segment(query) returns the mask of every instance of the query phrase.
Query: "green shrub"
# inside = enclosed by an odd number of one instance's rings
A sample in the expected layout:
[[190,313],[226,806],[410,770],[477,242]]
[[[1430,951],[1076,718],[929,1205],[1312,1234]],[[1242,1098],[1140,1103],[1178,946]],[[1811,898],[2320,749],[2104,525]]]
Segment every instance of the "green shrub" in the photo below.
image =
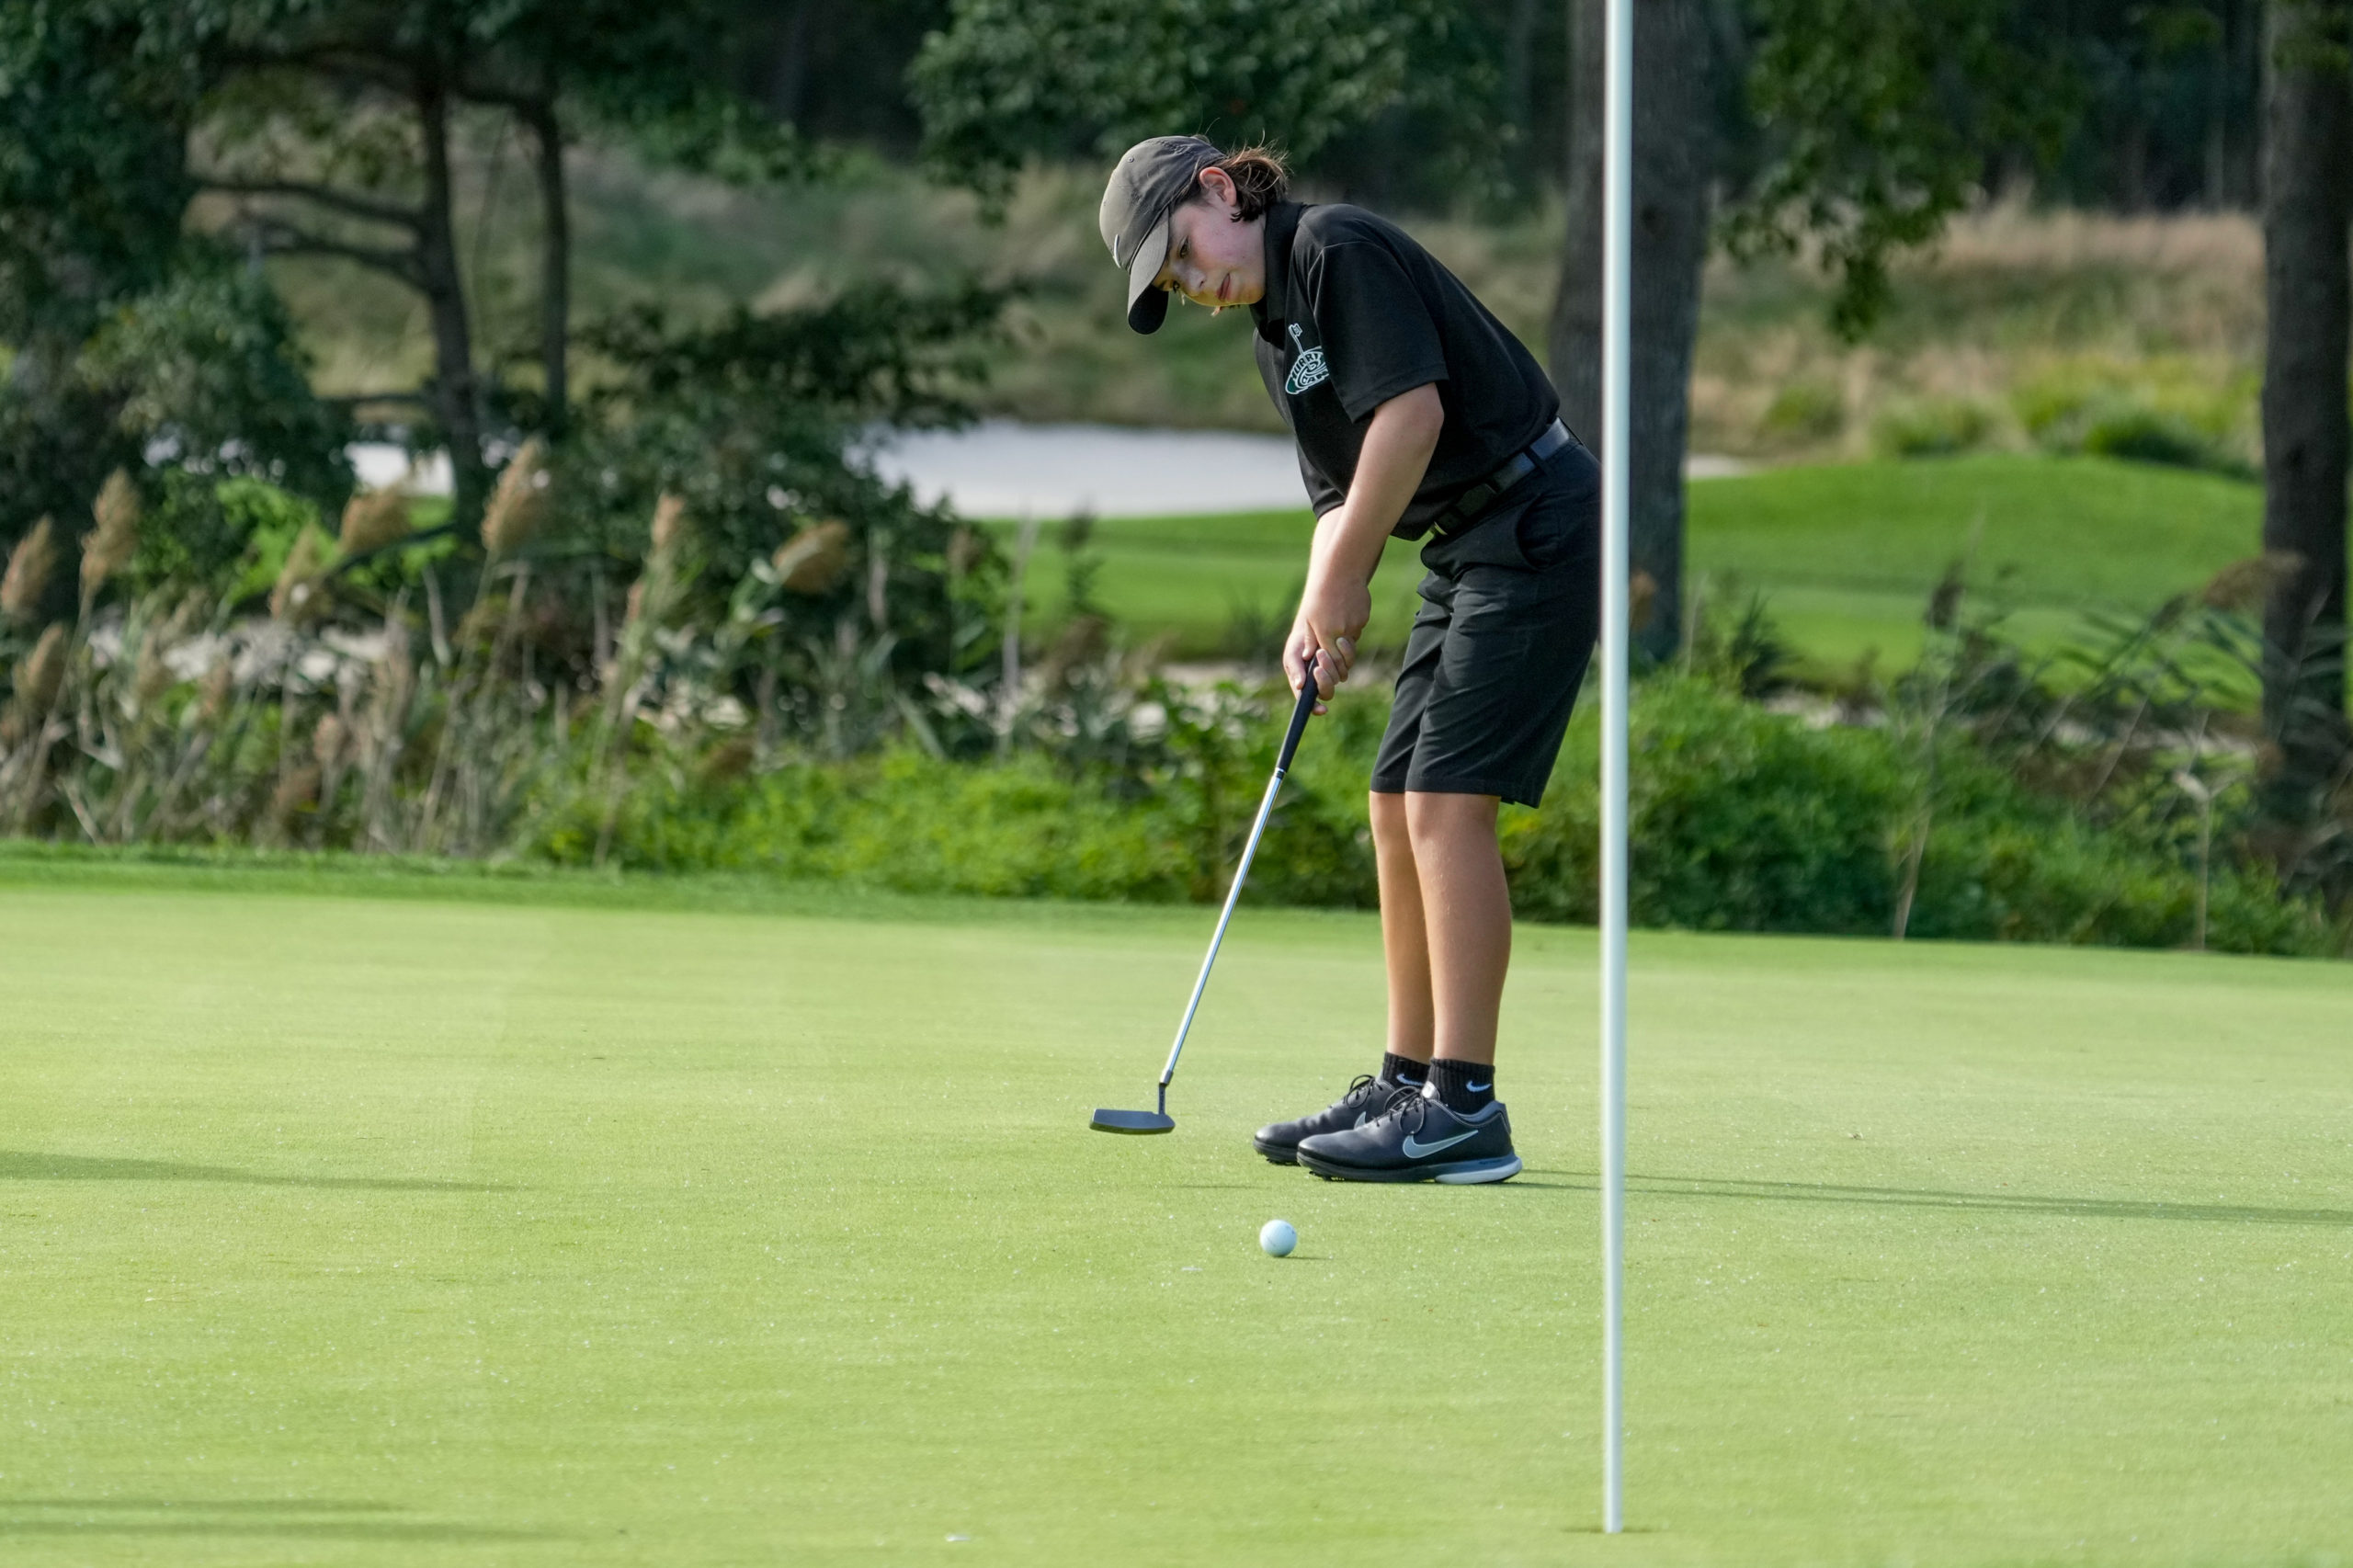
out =
[[[1631,720],[1630,907],[1637,923],[1713,929],[1861,933],[1887,929],[1893,886],[1888,827],[1904,788],[1881,734],[1857,729],[1812,730],[1699,680],[1663,676],[1643,686]],[[1533,812],[1513,812],[1504,826],[1505,851],[1517,911],[1532,918],[1588,922],[1597,917],[1598,728],[1590,711],[1574,726],[1543,807]]]
[[154,481],[158,497],[142,528],[130,575],[141,587],[150,589],[168,584],[206,585],[242,597],[267,591],[276,579],[296,538],[304,528],[322,526],[321,511],[313,501],[248,475],[220,479],[182,467],[164,470]]
[[2246,415],[2249,395],[2244,387],[2215,388],[2202,376],[2165,376],[2161,369],[2154,379],[2126,379],[2112,369],[2061,365],[2019,387],[2012,398],[2013,410],[2029,436],[2044,449],[2062,455],[2086,454],[2251,477],[2254,469],[2241,450],[2237,433]]
[[[910,749],[856,763],[795,766],[750,779],[639,784],[615,812],[608,855],[621,866],[650,870],[734,870],[866,884],[904,892],[1165,902],[1217,900],[1271,765],[1275,736],[1262,715],[1225,749],[1198,737],[1142,773],[1071,769],[1034,752],[984,764],[952,764]],[[1883,728],[1809,726],[1699,676],[1660,676],[1637,687],[1631,729],[1630,906],[1637,926],[1876,936],[1891,929],[1903,859],[1921,797],[1921,767]],[[2194,938],[2198,878],[2173,844],[2083,822],[2064,801],[2029,790],[1954,733],[1940,758],[1937,811],[1908,926],[1915,937],[2179,947]],[[1313,730],[1258,854],[1248,895],[1255,902],[1370,908],[1378,901],[1364,784],[1386,714],[1381,698],[1346,698]],[[1589,708],[1573,725],[1542,807],[1506,809],[1501,837],[1515,913],[1526,919],[1590,923],[1597,917],[1598,722]],[[2209,947],[2242,952],[2316,953],[2333,950],[2330,930],[2311,904],[2286,900],[2267,872],[2219,865],[2209,891]],[[604,798],[585,788],[541,812],[527,848],[563,864],[592,860],[605,819]]]
[[[1955,819],[1931,836],[1910,926],[1916,937],[2147,948],[2186,947],[2194,937],[2197,886],[2191,871],[2120,837],[2064,821],[1979,817]],[[2235,869],[2220,869],[2210,891],[2208,946],[2222,951],[2306,953],[2325,951],[2325,934],[2304,906],[2284,902],[2269,879]]]
[[2100,412],[2084,426],[2079,449],[2086,454],[2177,467],[2237,472],[2245,467],[2219,450],[2215,439],[2179,415],[2150,408],[2127,406]]
[[[1915,937],[2159,948],[2189,946],[2196,937],[2197,876],[2177,847],[2153,829],[2099,828],[2081,819],[2065,801],[2035,794],[1957,744],[1948,747],[1941,764],[1943,801],[1924,857],[1920,887],[1908,928]],[[2217,861],[2209,889],[2207,946],[2222,951],[2316,954],[2332,949],[2325,924],[2309,903],[2284,898],[2276,879],[2264,870]]]
[[1807,443],[1831,439],[1843,430],[1847,415],[1843,394],[1838,388],[1820,382],[1798,381],[1780,388],[1759,420],[1758,432],[1761,437],[1776,443]]
[[1995,433],[1995,416],[1984,404],[1970,400],[1930,399],[1890,409],[1873,423],[1873,447],[1882,457],[1915,458],[1949,456],[1972,450],[1987,444]]
[[[904,750],[858,764],[790,767],[739,784],[645,786],[629,794],[615,815],[608,854],[614,863],[639,870],[757,870],[790,878],[838,880],[908,892],[1173,902],[1188,896],[1190,865],[1164,812],[1135,810],[1091,785],[1068,779],[1034,754],[991,765],[957,765]],[[558,863],[582,864],[594,858],[606,808],[596,791],[585,790],[542,818],[530,847]]]

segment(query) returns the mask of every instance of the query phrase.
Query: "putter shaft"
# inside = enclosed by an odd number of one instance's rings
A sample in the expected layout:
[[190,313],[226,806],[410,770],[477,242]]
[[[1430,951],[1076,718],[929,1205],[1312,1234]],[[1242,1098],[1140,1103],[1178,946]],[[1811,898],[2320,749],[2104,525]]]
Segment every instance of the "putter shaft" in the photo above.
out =
[[1171,1082],[1225,933],[1238,902],[1272,809],[1319,695],[1314,664],[1312,658],[1274,770],[1264,793],[1207,951],[1176,1030],[1168,1058],[1158,1081],[1161,1108],[1165,1114],[1166,1088]]
[[1285,775],[1279,767],[1271,778],[1264,794],[1202,964],[1181,1018],[1165,1067],[1159,1080],[1164,1108],[1165,1091],[1173,1076],[1224,935],[1239,898],[1256,847]]

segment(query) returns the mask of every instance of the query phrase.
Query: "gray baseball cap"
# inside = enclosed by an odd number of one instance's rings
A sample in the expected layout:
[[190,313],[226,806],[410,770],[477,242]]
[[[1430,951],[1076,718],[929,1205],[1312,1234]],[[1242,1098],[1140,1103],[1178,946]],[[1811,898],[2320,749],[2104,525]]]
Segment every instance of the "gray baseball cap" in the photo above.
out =
[[1169,296],[1153,286],[1168,256],[1170,214],[1193,192],[1200,171],[1224,156],[1212,143],[1196,136],[1170,136],[1149,139],[1133,146],[1123,155],[1108,182],[1098,215],[1099,230],[1116,263],[1129,273],[1127,318],[1131,329],[1142,335],[1155,332],[1165,317]]

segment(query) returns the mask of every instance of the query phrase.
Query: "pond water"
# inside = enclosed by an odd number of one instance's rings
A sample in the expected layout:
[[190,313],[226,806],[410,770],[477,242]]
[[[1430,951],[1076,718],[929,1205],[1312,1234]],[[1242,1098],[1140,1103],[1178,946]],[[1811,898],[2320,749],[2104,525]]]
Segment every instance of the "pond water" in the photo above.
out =
[[[1306,496],[1290,440],[1283,436],[1071,424],[1043,425],[988,419],[957,431],[877,432],[859,449],[885,479],[908,484],[926,504],[945,500],[964,515],[976,517],[1062,517],[1085,509],[1105,517],[1214,514],[1305,506]],[[373,486],[398,482],[407,468],[407,457],[396,447],[369,444],[351,449],[362,482]],[[449,483],[447,459],[436,454],[420,462],[412,486],[420,494],[447,494]],[[1740,464],[1696,454],[1688,467],[1693,479],[1740,472]]]
[[[1229,432],[1154,429],[1087,425],[1031,425],[987,419],[960,431],[879,431],[858,449],[884,479],[909,484],[925,504],[949,501],[960,513],[975,517],[1064,517],[1084,509],[1107,517],[1222,513],[1304,506],[1307,498],[1288,437]],[[446,496],[451,488],[449,462],[442,453],[425,454],[412,472],[405,451],[390,444],[363,443],[349,449],[360,481],[371,488],[401,483],[405,474],[414,493]]]
[[1029,425],[990,419],[959,431],[904,432],[886,437],[872,447],[873,466],[886,478],[907,483],[926,503],[947,499],[964,516],[1059,517],[1085,509],[1104,517],[1222,513],[1305,506],[1307,499],[1293,447],[1286,437],[1084,425]]

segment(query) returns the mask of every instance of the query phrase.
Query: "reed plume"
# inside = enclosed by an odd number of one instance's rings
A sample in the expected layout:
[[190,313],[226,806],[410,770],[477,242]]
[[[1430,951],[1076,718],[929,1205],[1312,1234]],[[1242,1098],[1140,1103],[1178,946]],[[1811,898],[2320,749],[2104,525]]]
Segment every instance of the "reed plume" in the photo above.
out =
[[68,632],[64,622],[55,622],[46,630],[33,649],[20,660],[15,672],[15,699],[6,718],[6,738],[10,744],[37,735],[62,687],[67,660]]
[[2260,609],[2272,592],[2303,569],[2304,558],[2294,551],[2268,551],[2259,556],[2235,562],[2221,569],[2206,584],[2200,596],[2207,608],[2247,614]]
[[389,638],[384,653],[375,663],[370,671],[374,710],[379,718],[390,721],[390,725],[379,737],[379,742],[389,742],[396,733],[415,690],[415,667],[404,631]]
[[529,540],[542,521],[549,504],[551,481],[544,441],[535,437],[527,442],[502,473],[483,517],[482,535],[486,552],[494,561],[513,554]]
[[107,479],[94,506],[95,528],[85,543],[81,565],[81,590],[85,605],[109,578],[128,565],[136,551],[141,507],[137,494],[126,471],[117,468]]
[[131,686],[135,704],[142,710],[179,681],[167,658],[173,647],[187,637],[205,608],[202,595],[190,591],[165,619],[150,624],[141,639]]
[[622,625],[625,642],[630,630],[649,618],[658,624],[671,610],[679,581],[679,558],[690,534],[683,499],[665,492],[658,498],[652,528],[652,546],[641,574],[626,593]]
[[652,527],[652,545],[656,553],[668,554],[673,552],[684,542],[688,523],[683,498],[666,492],[659,495]]
[[330,712],[323,714],[313,731],[312,750],[313,758],[321,768],[333,769],[341,759],[349,736],[347,729],[338,713]]
[[0,616],[19,624],[30,621],[39,614],[40,603],[56,563],[55,531],[51,517],[44,516],[17,544],[11,553],[4,578],[0,576]]
[[411,531],[410,501],[406,494],[395,488],[354,494],[347,505],[342,515],[337,540],[338,551],[345,559],[366,554],[399,541]]
[[947,565],[951,575],[961,576],[969,574],[985,555],[986,544],[983,536],[970,527],[960,525],[951,535],[946,550]]
[[164,638],[158,631],[151,631],[142,642],[134,672],[132,693],[137,707],[144,710],[176,682],[165,656],[168,651]]
[[269,606],[272,618],[284,622],[299,621],[324,604],[322,575],[327,560],[323,533],[307,526],[297,537],[270,595]]
[[17,696],[34,709],[44,711],[53,703],[60,688],[65,669],[68,631],[64,622],[52,623],[20,664],[16,684]]
[[226,712],[234,692],[234,662],[233,657],[224,653],[208,671],[204,679],[198,714],[205,723],[216,722]]
[[488,646],[501,631],[508,612],[508,603],[484,596],[478,598],[460,619],[455,640],[460,647]]
[[801,530],[778,549],[771,562],[784,590],[807,597],[823,597],[837,585],[847,567],[849,528],[838,520],[824,520]]
[[295,817],[317,804],[323,772],[317,766],[305,764],[291,770],[280,780],[274,792],[269,813],[272,824],[281,835],[289,834]]

